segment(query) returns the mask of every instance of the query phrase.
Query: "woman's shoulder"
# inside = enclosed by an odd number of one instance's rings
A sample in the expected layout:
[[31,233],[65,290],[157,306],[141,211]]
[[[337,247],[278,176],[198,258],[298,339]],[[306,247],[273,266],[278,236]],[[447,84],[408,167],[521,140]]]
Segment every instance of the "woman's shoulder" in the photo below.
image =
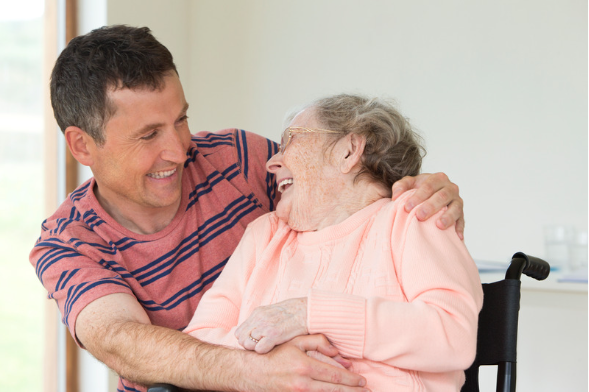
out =
[[409,190],[402,194],[395,200],[385,204],[378,214],[379,220],[388,226],[391,225],[397,229],[403,228],[407,229],[411,224],[426,225],[435,225],[435,221],[446,211],[447,207],[443,208],[433,216],[426,220],[422,221],[417,218],[416,212],[421,204],[416,205],[409,211],[406,210],[406,202],[415,194],[416,190]]

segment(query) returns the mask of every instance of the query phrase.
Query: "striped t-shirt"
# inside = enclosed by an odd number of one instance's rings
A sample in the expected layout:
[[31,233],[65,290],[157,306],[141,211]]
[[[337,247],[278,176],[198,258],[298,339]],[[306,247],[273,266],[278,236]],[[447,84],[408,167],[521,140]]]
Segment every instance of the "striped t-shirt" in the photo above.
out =
[[64,322],[75,339],[75,321],[80,311],[93,300],[112,293],[128,293],[135,296],[148,314],[153,324],[181,330],[187,326],[203,293],[212,285],[239,242],[247,225],[258,217],[274,209],[277,200],[275,178],[265,170],[265,163],[278,149],[277,144],[253,133],[232,129],[213,133],[204,132],[193,135],[182,178],[182,197],[180,207],[172,222],[162,231],[148,235],[140,235],[126,229],[107,214],[98,202],[93,191],[95,180],[90,179],[75,190],[51,217],[43,222],[41,235],[30,255],[30,260],[50,297],[57,302]]

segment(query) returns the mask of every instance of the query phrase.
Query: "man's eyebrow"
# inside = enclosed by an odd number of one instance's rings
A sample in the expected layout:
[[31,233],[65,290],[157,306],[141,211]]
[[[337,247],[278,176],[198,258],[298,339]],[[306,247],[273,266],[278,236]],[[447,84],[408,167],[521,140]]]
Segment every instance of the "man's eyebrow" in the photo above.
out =
[[189,104],[187,103],[185,103],[183,108],[179,117],[183,117],[182,116],[186,115],[187,112],[189,108]]
[[[152,124],[147,124],[135,131],[134,134],[135,137],[139,136],[145,133],[150,131],[150,130],[158,128],[164,125],[164,123],[150,123]],[[187,112],[190,105],[186,102],[177,118],[178,119],[186,115]]]

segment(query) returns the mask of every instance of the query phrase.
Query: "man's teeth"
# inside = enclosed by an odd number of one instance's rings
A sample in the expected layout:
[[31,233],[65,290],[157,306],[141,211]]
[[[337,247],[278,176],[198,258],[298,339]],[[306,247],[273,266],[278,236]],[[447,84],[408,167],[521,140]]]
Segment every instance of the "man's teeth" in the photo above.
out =
[[282,181],[281,181],[278,186],[278,191],[282,193],[283,192],[286,185],[293,184],[293,179],[286,179]]
[[153,173],[146,174],[149,176],[153,178],[160,179],[168,177],[172,175],[176,172],[176,169],[174,169],[169,171],[165,171]]

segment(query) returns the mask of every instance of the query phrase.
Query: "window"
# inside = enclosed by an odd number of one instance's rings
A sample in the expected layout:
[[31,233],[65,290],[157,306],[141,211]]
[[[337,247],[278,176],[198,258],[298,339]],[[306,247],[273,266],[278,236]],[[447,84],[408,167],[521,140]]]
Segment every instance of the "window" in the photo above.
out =
[[46,294],[36,277],[27,257],[40,231],[44,205],[43,132],[43,0],[0,2],[0,246],[1,250],[0,265],[0,294],[2,299],[0,311],[0,390],[21,391],[43,391],[43,377],[44,298]]

